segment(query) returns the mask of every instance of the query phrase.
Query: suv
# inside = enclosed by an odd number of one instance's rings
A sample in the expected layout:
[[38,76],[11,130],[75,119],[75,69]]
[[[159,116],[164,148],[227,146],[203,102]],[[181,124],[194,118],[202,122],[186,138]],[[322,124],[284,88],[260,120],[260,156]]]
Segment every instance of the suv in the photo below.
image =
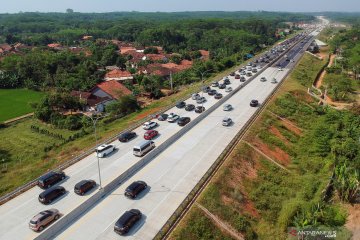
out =
[[66,191],[64,187],[60,186],[56,186],[51,188],[47,190],[46,190],[39,194],[38,199],[40,203],[47,204],[52,202],[52,201],[65,194]]
[[235,76],[235,72],[231,72],[230,75],[231,76]]
[[140,193],[147,188],[147,184],[143,181],[135,181],[126,188],[125,192],[125,196],[131,198],[131,199],[135,199],[139,193]]
[[225,78],[223,82],[224,82],[225,85],[227,85],[231,84],[230,80],[228,79],[230,78]]
[[65,173],[60,171],[52,171],[44,175],[39,178],[37,184],[40,188],[45,189],[46,189],[65,179]]
[[48,209],[50,210],[46,210],[39,213],[32,218],[29,223],[29,228],[35,231],[39,232],[43,230],[44,228],[45,227],[52,222],[60,218],[59,210],[55,209]]
[[74,190],[75,193],[79,195],[83,195],[87,192],[94,188],[96,186],[96,182],[93,180],[83,180],[81,181],[75,185]]
[[160,114],[157,119],[160,121],[164,121],[168,118],[168,114],[162,113],[164,114]]
[[144,137],[145,140],[151,140],[158,135],[158,131],[154,130],[147,130],[149,131],[145,132]]
[[230,126],[232,122],[232,119],[228,117],[225,117],[222,121],[222,125],[225,126]]
[[220,84],[219,87],[219,89],[225,89],[226,88],[226,84],[222,83],[224,84]]
[[143,129],[145,130],[149,130],[155,128],[158,124],[155,122],[151,121],[149,122],[145,122],[143,125]]
[[121,134],[118,139],[119,139],[120,142],[127,142],[132,139],[136,137],[137,136],[135,132],[126,132],[122,134]]
[[178,122],[179,127],[180,126],[184,126],[188,123],[189,123],[191,119],[188,117],[181,117]]
[[247,79],[243,76],[240,77],[240,82],[245,82],[246,80]]
[[135,209],[131,209],[131,210],[125,212],[118,220],[115,224],[114,229],[115,232],[121,235],[128,233],[132,226],[133,226],[141,219],[142,215],[142,214],[139,210]]

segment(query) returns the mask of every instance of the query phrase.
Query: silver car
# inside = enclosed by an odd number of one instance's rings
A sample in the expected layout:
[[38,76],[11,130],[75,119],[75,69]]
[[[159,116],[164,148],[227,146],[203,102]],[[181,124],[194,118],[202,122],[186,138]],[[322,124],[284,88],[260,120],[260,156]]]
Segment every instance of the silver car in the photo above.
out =
[[50,210],[46,210],[39,213],[32,218],[29,223],[29,228],[35,231],[42,231],[46,226],[60,218],[60,215],[59,210],[55,209],[48,209]]
[[231,111],[233,107],[232,106],[231,104],[226,104],[223,106],[223,110],[226,111]]
[[232,119],[228,117],[225,117],[222,121],[222,125],[225,126],[230,126],[232,123]]

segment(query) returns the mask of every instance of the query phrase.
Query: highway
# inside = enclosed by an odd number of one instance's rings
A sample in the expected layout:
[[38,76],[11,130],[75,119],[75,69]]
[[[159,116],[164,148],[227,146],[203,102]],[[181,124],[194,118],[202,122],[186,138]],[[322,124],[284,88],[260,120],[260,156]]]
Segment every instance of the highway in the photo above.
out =
[[[269,81],[274,78],[281,82],[290,68],[279,71],[277,67],[268,67],[261,75],[257,77],[225,103],[233,104],[234,110],[225,113],[222,108],[218,108],[158,156],[150,163],[80,218],[57,235],[56,239],[117,239],[122,238],[113,231],[114,224],[121,215],[126,211],[133,208],[139,209],[143,214],[143,218],[125,237],[131,239],[152,239],[179,205],[218,157],[232,139],[256,111],[256,108],[250,107],[249,102],[253,99],[259,100],[260,104],[268,97],[276,85]],[[124,190],[134,180],[144,180],[149,186],[148,190],[135,200],[130,200],[124,197]],[[229,127],[222,126],[221,121],[225,116],[233,119],[234,124]],[[298,59],[303,53],[299,48],[303,46],[300,42],[292,54],[293,58]],[[259,81],[263,75],[269,80],[265,82]],[[292,63],[287,62],[285,66],[293,67]]]
[[[234,110],[230,112],[224,112],[220,107],[212,113],[157,157],[153,161],[82,217],[69,228],[59,235],[58,239],[111,239],[119,236],[113,232],[113,224],[122,213],[130,208],[139,208],[145,215],[143,220],[142,227],[138,226],[137,230],[129,234],[138,239],[148,239],[153,237],[184,198],[207,170],[230,141],[257,109],[249,107],[250,99],[257,99],[262,103],[276,85],[269,82],[274,76],[279,81],[285,75],[287,70],[279,71],[275,67],[270,67],[231,98],[228,102],[234,106]],[[98,182],[97,160],[95,154],[93,154],[64,170],[68,178],[59,184],[66,188],[67,192],[64,196],[47,206],[38,202],[37,197],[43,190],[37,187],[32,188],[0,207],[0,239],[32,239],[39,235],[28,228],[28,221],[39,212],[49,208],[58,208],[63,215],[67,214],[93,195],[98,190],[96,189],[84,196],[78,196],[73,192],[73,188],[76,183],[84,179],[92,179]],[[138,161],[138,157],[133,156],[132,149],[135,144],[143,140],[144,130],[140,127],[134,130],[139,135],[135,139],[127,143],[113,142],[117,149],[114,153],[100,160],[102,184],[105,185]],[[130,200],[123,197],[124,188],[135,179],[146,181],[150,187],[149,192],[136,201]],[[160,124],[156,129],[161,135],[154,140],[158,146],[182,128],[175,123],[162,122],[154,120]],[[175,107],[166,112],[171,112],[194,119],[200,114]],[[224,116],[232,117],[234,124],[230,127],[221,127],[221,121]],[[203,104],[206,110],[218,101],[211,96],[204,94],[208,101]],[[232,89],[237,88],[242,82],[229,76]],[[260,76],[267,76],[268,82],[259,82]],[[185,102],[197,105],[194,100],[189,99]],[[224,95],[228,94],[223,90],[216,89]]]

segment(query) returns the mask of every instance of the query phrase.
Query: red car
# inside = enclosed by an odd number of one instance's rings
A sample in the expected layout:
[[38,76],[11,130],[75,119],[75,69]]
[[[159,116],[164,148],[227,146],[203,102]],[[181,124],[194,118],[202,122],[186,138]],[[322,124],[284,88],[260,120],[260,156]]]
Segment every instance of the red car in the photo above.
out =
[[148,130],[144,135],[144,139],[147,140],[151,140],[158,135],[158,131],[154,130]]
[[238,74],[236,74],[235,77],[235,79],[240,79],[240,75]]

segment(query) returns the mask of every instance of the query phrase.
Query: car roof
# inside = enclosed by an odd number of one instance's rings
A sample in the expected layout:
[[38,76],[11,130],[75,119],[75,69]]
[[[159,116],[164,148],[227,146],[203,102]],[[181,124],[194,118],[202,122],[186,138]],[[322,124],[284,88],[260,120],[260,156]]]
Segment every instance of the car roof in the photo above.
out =
[[227,121],[231,118],[228,117],[225,117],[224,116],[223,121]]
[[86,183],[92,181],[90,180],[82,180],[76,184],[75,187],[76,188],[78,188],[82,186]]
[[101,145],[96,149],[101,150],[111,145],[108,144],[103,144]]
[[49,172],[44,175],[40,177],[39,176],[39,180],[43,180],[48,178],[53,175],[57,173],[58,172],[52,171]]
[[51,192],[56,189],[64,189],[64,187],[60,186],[55,186],[53,187],[52,187],[46,190],[39,194],[40,197],[43,197]]

